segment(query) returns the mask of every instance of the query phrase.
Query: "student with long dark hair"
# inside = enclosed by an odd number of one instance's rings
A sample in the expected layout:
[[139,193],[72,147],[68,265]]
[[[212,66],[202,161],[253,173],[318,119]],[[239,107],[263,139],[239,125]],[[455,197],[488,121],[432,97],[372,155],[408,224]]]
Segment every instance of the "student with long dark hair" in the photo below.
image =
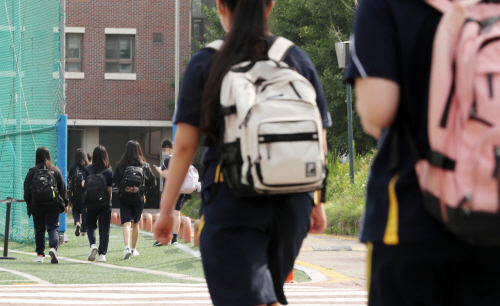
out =
[[36,151],[36,166],[30,169],[24,181],[24,198],[27,204],[28,211],[28,215],[33,215],[33,222],[35,230],[35,239],[37,256],[34,262],[43,262],[45,255],[45,230],[48,234],[51,260],[52,263],[58,263],[57,253],[58,241],[59,216],[62,212],[66,213],[69,201],[66,196],[66,188],[61,171],[52,163],[49,151],[46,147],[39,147]]
[[[125,151],[116,169],[115,184],[119,186],[120,214],[122,224],[125,247],[123,254],[123,259],[128,259],[132,256],[140,255],[136,248],[139,232],[139,222],[144,208],[146,191],[149,188],[156,186],[156,179],[153,174],[138,142],[134,140],[130,140],[126,145]],[[130,229],[132,226],[132,248],[130,248]]]
[[[217,0],[218,9],[222,24],[229,31],[219,51],[208,48],[202,50],[192,57],[186,69],[180,92],[178,106],[174,120],[177,125],[175,142],[167,180],[161,204],[160,218],[156,221],[154,231],[156,240],[166,245],[170,240],[175,217],[174,208],[184,179],[197,150],[201,133],[207,134],[209,139],[203,161],[206,170],[202,182],[202,229],[200,239],[200,247],[205,275],[212,300],[215,305],[278,305],[287,303],[283,290],[284,282],[291,271],[303,240],[308,233],[322,233],[326,226],[326,217],[322,202],[315,205],[309,193],[286,194],[244,199],[235,197],[224,184],[214,185],[218,163],[216,151],[217,138],[219,134],[220,99],[222,79],[233,65],[263,56],[277,38],[269,33],[267,19],[275,4],[270,0]],[[297,47],[292,47],[283,61],[293,67],[313,85],[324,128],[331,126],[331,121],[320,81],[313,65],[306,53]],[[326,131],[319,134],[326,139]],[[213,200],[207,205],[208,198]]]
[[87,229],[86,223],[87,215],[85,204],[82,200],[83,192],[82,179],[83,181],[83,174],[85,167],[89,165],[89,162],[87,158],[87,153],[81,148],[76,150],[73,164],[70,168],[68,172],[68,185],[70,200],[73,205],[72,209],[72,213],[76,227],[75,233],[76,237],[80,235],[85,236]]
[[[86,192],[85,199],[85,203],[87,211],[87,223],[88,237],[90,248],[88,259],[90,261],[94,261],[98,253],[98,261],[105,262],[108,247],[110,226],[113,172],[110,166],[108,154],[104,146],[100,145],[93,150],[92,160],[92,164],[86,167],[83,174],[83,180],[82,184],[85,188]],[[100,239],[98,248],[96,245],[96,235],[95,231],[98,226]]]

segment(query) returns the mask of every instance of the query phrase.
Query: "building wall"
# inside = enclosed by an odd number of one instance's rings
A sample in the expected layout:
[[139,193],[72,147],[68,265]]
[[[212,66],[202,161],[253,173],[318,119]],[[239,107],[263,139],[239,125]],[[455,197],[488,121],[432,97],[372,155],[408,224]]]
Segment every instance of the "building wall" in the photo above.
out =
[[[174,90],[169,84],[174,78],[174,60],[175,0],[66,0],[66,27],[84,27],[82,54],[84,79],[66,79],[66,88],[67,112],[69,119],[157,120],[171,120],[172,115],[167,108],[166,101],[174,99]],[[105,28],[133,28],[137,30],[135,37],[134,68],[136,79],[132,81],[112,80],[105,80]],[[180,50],[181,72],[184,68],[182,62],[190,57],[190,17],[191,5],[190,0],[180,0]],[[162,43],[153,43],[153,33],[162,33]]]

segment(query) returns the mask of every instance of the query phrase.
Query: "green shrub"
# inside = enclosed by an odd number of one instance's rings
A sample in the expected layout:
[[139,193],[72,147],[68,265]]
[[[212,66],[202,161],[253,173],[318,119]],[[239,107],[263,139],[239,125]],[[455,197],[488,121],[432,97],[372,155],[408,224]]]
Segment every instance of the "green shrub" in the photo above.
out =
[[186,201],[183,206],[182,209],[182,213],[191,218],[192,219],[199,219],[200,210],[201,206],[201,198],[199,193],[195,192],[191,193],[192,198]]
[[328,166],[329,172],[325,207],[328,223],[326,232],[330,234],[345,235],[357,235],[360,222],[364,207],[364,201],[369,168],[375,153],[371,152],[363,156],[357,155],[354,159],[354,183],[351,183],[349,164],[343,164],[336,153],[337,152],[331,152],[328,157]]

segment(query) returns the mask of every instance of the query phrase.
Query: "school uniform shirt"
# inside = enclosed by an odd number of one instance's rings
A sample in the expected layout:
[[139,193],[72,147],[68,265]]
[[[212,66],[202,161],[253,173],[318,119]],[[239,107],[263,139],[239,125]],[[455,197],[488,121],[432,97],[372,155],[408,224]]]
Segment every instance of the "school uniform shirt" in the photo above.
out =
[[[94,164],[90,164],[89,166],[85,167],[84,171],[82,175],[82,179],[84,182],[89,175],[93,173],[99,173],[97,172],[96,172],[96,168]],[[105,172],[103,174],[106,179],[107,188],[108,187],[112,187],[113,181],[113,173],[112,168],[110,168]],[[111,195],[109,199],[109,203],[111,206]]]
[[[68,205],[69,201],[67,197],[66,185],[63,179],[62,173],[58,167],[54,166],[52,171],[51,171],[54,177],[58,191],[58,197],[57,202],[60,206],[62,213]],[[24,199],[26,202],[28,211],[28,215],[31,215],[32,210],[33,206],[32,200],[31,186],[33,178],[36,173],[40,167],[38,166],[34,166],[36,167],[30,168],[24,182]]]
[[[192,57],[186,68],[180,90],[178,105],[173,119],[175,123],[186,123],[198,127],[200,126],[201,104],[203,91],[208,78],[213,57],[215,50],[211,49],[203,49]],[[309,57],[303,50],[296,46],[294,46],[283,61],[291,67],[293,67],[313,85],[316,91],[317,97],[317,104],[321,114],[323,126],[325,128],[331,127],[332,123],[327,103],[319,77],[312,62]],[[206,168],[202,180],[202,192],[214,184],[217,162],[217,158],[215,145],[211,144],[206,147],[203,156],[202,164]],[[269,46],[277,39],[272,35],[269,39]]]
[[[351,58],[346,73],[347,82],[354,82],[354,78],[375,77],[382,78],[396,82],[400,88],[400,107],[397,117],[397,122],[406,122],[422,157],[429,148],[427,133],[427,106],[433,39],[441,14],[421,0],[365,0],[360,3],[356,16],[354,32],[351,38]],[[428,240],[440,238],[443,233],[442,226],[425,211],[421,192],[414,169],[415,161],[410,153],[407,140],[402,129],[400,133],[395,134],[396,127],[392,126],[383,130],[378,145],[378,153],[374,160],[368,179],[366,207],[361,234],[361,241],[383,242],[387,244],[396,244],[404,242]],[[399,170],[391,170],[391,155],[391,139],[395,135],[398,142],[396,150],[400,157]],[[389,215],[389,210],[397,213]]]
[[[176,210],[180,211],[184,203],[184,201],[191,199],[193,197],[189,194],[180,194],[176,204]],[[165,159],[161,167],[161,170],[168,170],[170,160],[171,156],[169,154]]]

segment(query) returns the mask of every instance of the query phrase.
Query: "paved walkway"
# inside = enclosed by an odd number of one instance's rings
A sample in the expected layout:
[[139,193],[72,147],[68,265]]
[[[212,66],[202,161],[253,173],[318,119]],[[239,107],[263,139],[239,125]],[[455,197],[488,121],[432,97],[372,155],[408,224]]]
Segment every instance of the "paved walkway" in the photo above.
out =
[[[28,305],[212,305],[206,285],[202,284],[153,284],[121,284],[99,285],[58,285],[0,286],[0,305],[13,305],[17,306]],[[366,306],[366,292],[358,289],[333,289],[320,286],[307,286],[296,284],[285,285],[285,291],[290,305],[304,306],[315,305],[350,306]]]

